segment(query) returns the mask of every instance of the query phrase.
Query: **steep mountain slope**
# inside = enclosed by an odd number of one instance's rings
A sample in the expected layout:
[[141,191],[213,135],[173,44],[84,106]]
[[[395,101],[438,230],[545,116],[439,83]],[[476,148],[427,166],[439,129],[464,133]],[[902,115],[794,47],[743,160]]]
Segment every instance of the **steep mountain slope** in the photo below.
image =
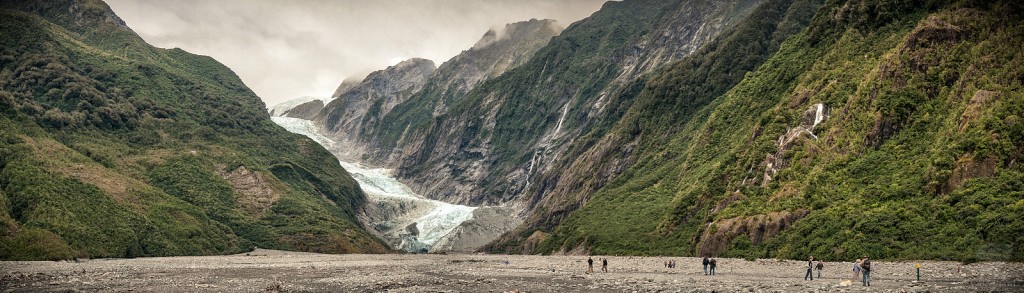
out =
[[355,211],[365,198],[352,178],[336,163],[332,155],[310,139],[289,133],[272,123],[261,102],[230,70],[209,57],[193,55],[178,49],[168,50],[151,47],[129,29],[102,1],[73,0],[65,1],[3,1],[0,10],[0,191],[0,259],[56,259],[76,257],[118,257],[234,253],[254,246],[322,252],[388,252],[384,243],[366,233],[354,218]]
[[[651,76],[636,95],[633,106],[598,147],[587,150],[580,161],[597,161],[571,165],[569,175],[581,176],[623,164],[605,163],[612,158],[623,158],[625,170],[589,196],[555,191],[547,201],[575,202],[554,215],[569,215],[560,221],[538,220],[491,247],[496,250],[533,252],[584,251],[600,254],[663,254],[801,258],[811,255],[828,259],[852,259],[866,254],[876,258],[985,259],[1024,260],[1024,168],[1018,162],[1024,152],[1024,125],[1019,120],[1024,111],[1024,53],[1019,49],[1024,40],[1021,4],[1011,1],[946,3],[930,1],[898,2],[852,0],[828,2],[820,9],[807,29],[783,43],[777,53],[725,92],[716,82],[722,77],[744,73],[703,69],[734,58],[749,56],[745,52],[697,54]],[[774,43],[777,38],[759,37],[762,43]],[[587,178],[570,182],[589,186]],[[730,40],[721,43],[727,51]]]
[[275,105],[268,107],[267,111],[272,116],[299,118],[309,120],[322,110],[326,103],[330,102],[332,98],[317,97],[309,96],[305,96],[303,97],[297,98],[279,103]]
[[542,48],[526,63],[478,86],[454,102],[447,111],[428,121],[389,119],[380,135],[382,148],[388,150],[393,143],[396,149],[389,161],[395,166],[399,177],[432,197],[451,202],[475,205],[529,205],[518,200],[540,181],[537,175],[549,170],[568,150],[568,146],[582,134],[594,128],[606,129],[602,124],[616,121],[630,101],[612,100],[617,92],[630,90],[628,81],[648,72],[656,66],[685,56],[749,13],[759,1],[724,2],[710,1],[634,1],[610,2],[592,16],[572,25]]
[[[394,98],[380,96],[375,99],[393,99],[401,101],[392,108],[366,115],[361,111],[348,115],[355,117],[368,116],[361,119],[381,120],[380,123],[365,126],[346,133],[339,133],[338,124],[328,120],[325,114],[333,112],[350,112],[353,106],[340,103],[328,105],[318,122],[328,133],[336,133],[335,138],[344,139],[345,143],[353,148],[351,157],[380,165],[388,165],[393,154],[399,156],[401,150],[395,150],[395,146],[400,140],[404,140],[405,128],[409,125],[421,125],[429,123],[438,115],[445,113],[452,103],[481,82],[522,64],[553,37],[563,30],[552,20],[533,20],[508,24],[500,30],[490,30],[472,47],[442,64],[424,84],[409,88],[409,92],[401,92],[397,95],[413,95]],[[351,93],[355,87],[348,87],[344,83],[337,88],[339,92]],[[381,86],[389,83],[374,83]]]
[[[355,156],[363,152],[358,143],[360,135],[367,129],[372,129],[385,122],[381,119],[396,105],[405,101],[416,92],[420,91],[434,73],[436,68],[432,61],[418,58],[413,58],[382,70],[371,73],[360,83],[344,91],[321,110],[313,119],[335,140],[347,146],[353,147],[347,153],[339,155],[348,157]],[[345,87],[343,83],[339,90]]]
[[362,79],[355,79],[345,78],[332,94],[331,98],[335,98],[339,97],[357,86],[361,83]]
[[[637,157],[654,143],[641,144],[643,138],[647,138],[658,143],[665,143],[653,138],[665,138],[667,128],[686,120],[690,114],[740,82],[746,73],[758,67],[777,51],[782,42],[805,27],[818,7],[817,1],[767,1],[757,8],[745,19],[696,52],[680,61],[669,65],[648,77],[639,78],[611,98],[612,104],[624,104],[623,108],[630,107],[620,120],[607,121],[572,143],[567,154],[558,161],[553,163],[554,167],[539,175],[541,184],[531,192],[528,200],[532,205],[532,212],[524,224],[491,245],[488,249],[517,253],[528,253],[568,214],[587,202],[593,194],[636,162]],[[657,84],[661,94],[671,95],[668,102],[654,103],[650,100],[636,97],[650,83]],[[641,119],[649,119],[657,121],[640,125]],[[615,131],[607,132],[613,124]],[[673,80],[666,80],[666,76],[673,76]]]

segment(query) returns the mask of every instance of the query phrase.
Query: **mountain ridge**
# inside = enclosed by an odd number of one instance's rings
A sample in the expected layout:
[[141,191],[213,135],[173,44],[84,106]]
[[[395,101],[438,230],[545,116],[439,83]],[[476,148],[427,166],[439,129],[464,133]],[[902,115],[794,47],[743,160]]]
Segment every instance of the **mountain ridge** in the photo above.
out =
[[102,1],[5,1],[1,3],[0,106],[0,190],[0,259],[54,259],[243,253],[254,246],[318,252],[388,252],[386,245],[364,231],[354,216],[364,197],[358,186],[341,167],[323,163],[335,158],[311,140],[288,133],[271,122],[262,102],[231,70],[209,57],[190,54],[179,49],[157,49],[140,40]]

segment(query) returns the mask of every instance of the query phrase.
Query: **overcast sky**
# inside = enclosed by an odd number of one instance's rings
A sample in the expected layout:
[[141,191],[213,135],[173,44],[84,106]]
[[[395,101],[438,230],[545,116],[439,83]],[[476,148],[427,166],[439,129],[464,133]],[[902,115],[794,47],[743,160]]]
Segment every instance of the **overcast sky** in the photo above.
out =
[[164,48],[180,48],[193,53],[211,56],[229,67],[269,105],[303,96],[329,96],[345,77],[359,77],[412,57],[431,59],[438,65],[473,45],[490,28],[502,27],[507,23],[531,19],[555,19],[564,27],[593,13],[606,0],[343,0],[337,1],[315,0],[294,1],[278,0],[106,0],[112,9],[136,32],[150,44]]

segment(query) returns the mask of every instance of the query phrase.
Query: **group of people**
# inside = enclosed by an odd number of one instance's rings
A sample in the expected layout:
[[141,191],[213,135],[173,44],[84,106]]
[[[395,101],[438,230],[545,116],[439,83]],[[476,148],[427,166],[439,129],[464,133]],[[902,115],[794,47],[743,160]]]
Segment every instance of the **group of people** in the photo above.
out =
[[717,261],[715,257],[711,257],[710,260],[708,257],[704,257],[702,261],[703,266],[705,275],[715,275],[715,270],[717,265]]
[[[853,267],[854,277],[862,279],[863,286],[870,286],[870,281],[871,263],[868,257],[866,255],[861,259],[857,259]],[[824,268],[824,263],[820,260],[815,261],[814,257],[810,255],[806,268],[806,273],[803,279],[813,281],[814,277],[813,271],[817,269],[817,277],[821,279],[821,272]],[[717,261],[715,257],[704,257],[702,260],[704,275],[715,275],[715,271],[717,266]],[[587,257],[588,268],[586,273],[590,274],[594,272],[593,266],[594,262],[593,257]],[[664,261],[665,268],[676,268],[675,260]],[[602,272],[607,273],[608,262],[606,258],[602,258]]]
[[[593,265],[594,261],[592,257],[588,257],[588,268],[586,273],[591,275],[594,271],[593,269]],[[607,266],[608,268],[608,262],[606,258],[602,258],[602,272],[607,273],[608,271]]]
[[853,270],[855,278],[862,278],[862,286],[870,286],[870,282],[871,280],[870,275],[871,269],[871,263],[868,257],[866,255],[861,259],[857,259],[854,265]]
[[812,255],[809,259],[806,269],[805,280],[809,280],[813,281],[814,277],[812,270],[817,269],[817,277],[821,279],[821,271],[823,270],[824,266],[823,262],[819,259],[815,265],[814,262],[814,258]]
[[[857,259],[853,266],[854,279],[861,278],[863,286],[870,286],[870,281],[871,263],[868,257],[866,255],[861,259]],[[821,278],[821,271],[823,270],[824,266],[823,262],[819,259],[815,265],[814,256],[810,256],[806,268],[805,280],[813,280],[814,277],[813,270],[817,270],[817,274],[818,278]]]

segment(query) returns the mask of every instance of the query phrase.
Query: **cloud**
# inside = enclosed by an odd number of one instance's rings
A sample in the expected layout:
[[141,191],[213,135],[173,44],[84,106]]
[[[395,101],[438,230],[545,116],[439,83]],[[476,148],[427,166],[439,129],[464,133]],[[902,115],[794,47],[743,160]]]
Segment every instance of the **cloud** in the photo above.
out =
[[486,1],[464,0],[343,0],[339,1],[229,0],[210,1],[198,0],[106,0],[112,9],[134,30],[149,43],[164,48],[181,48],[193,53],[211,56],[231,68],[269,105],[301,96],[329,96],[343,78],[360,77],[412,57],[426,58],[440,64],[476,43],[488,29],[532,18],[558,20],[563,27],[591,14],[606,0],[508,0]]

